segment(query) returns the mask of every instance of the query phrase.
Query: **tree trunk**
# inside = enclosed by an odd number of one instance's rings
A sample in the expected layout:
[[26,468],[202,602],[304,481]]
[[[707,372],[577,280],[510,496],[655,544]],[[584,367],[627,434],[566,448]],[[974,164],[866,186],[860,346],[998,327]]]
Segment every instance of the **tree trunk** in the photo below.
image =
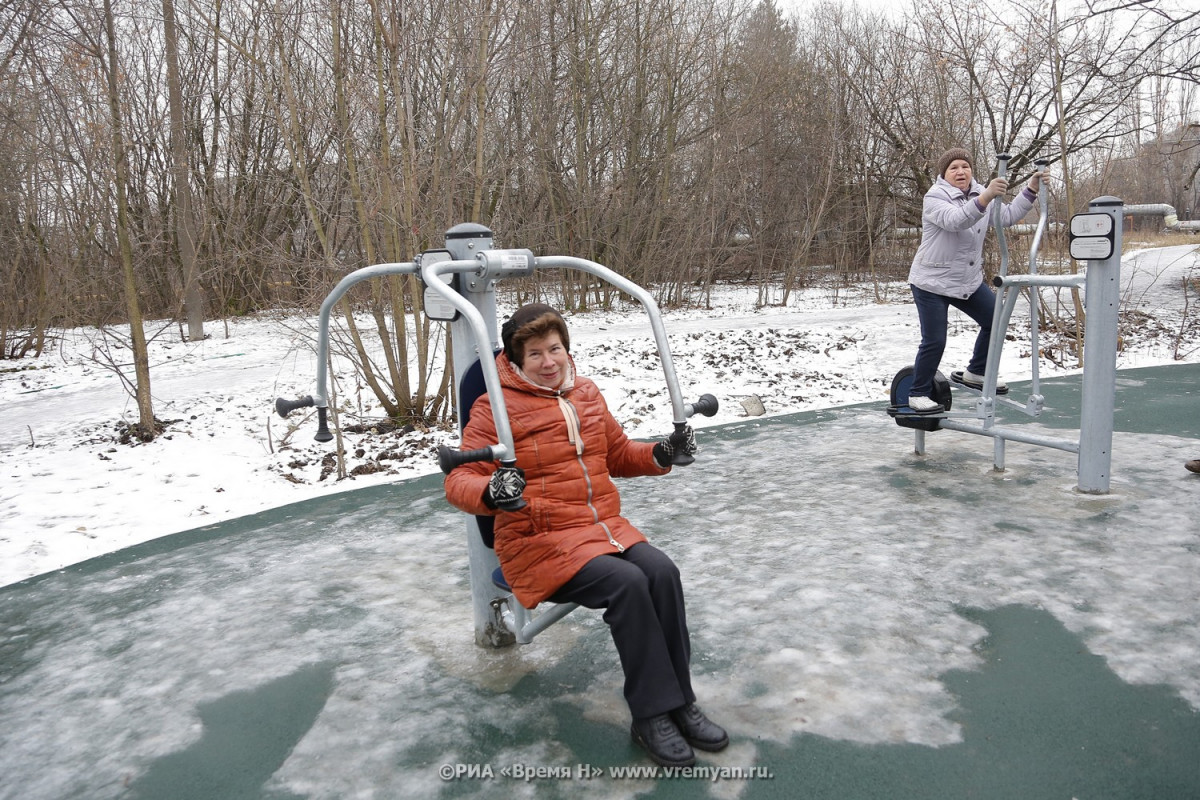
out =
[[191,342],[204,339],[204,308],[196,262],[196,233],[192,202],[186,138],[184,126],[183,104],[178,59],[178,41],[173,0],[163,0],[165,46],[170,124],[170,145],[176,209],[176,236],[178,243],[183,283],[183,299],[188,325],[188,337]]
[[120,259],[124,277],[124,291],[129,322],[135,372],[135,397],[138,408],[142,438],[149,440],[156,435],[151,392],[148,353],[134,270],[132,247],[129,234],[129,214],[126,190],[128,170],[119,93],[118,66],[114,19],[110,0],[104,0],[104,21],[107,44],[107,67],[106,71],[108,102],[111,116],[115,190],[117,205],[117,231]]
[[[1051,26],[1052,64],[1057,78],[1055,88],[1055,100],[1058,119],[1057,125],[1059,137],[1061,154],[1060,161],[1063,173],[1063,181],[1068,213],[1074,213],[1074,189],[1068,161],[1068,144],[1064,120],[1064,106],[1062,88],[1061,61],[1058,50],[1059,32],[1057,2],[1053,2],[1051,8]],[[1082,368],[1084,355],[1083,342],[1086,324],[1086,316],[1078,287],[1072,287],[1071,294],[1075,312],[1075,353],[1078,365]],[[1072,275],[1078,272],[1078,265],[1075,259],[1070,258],[1070,267]]]

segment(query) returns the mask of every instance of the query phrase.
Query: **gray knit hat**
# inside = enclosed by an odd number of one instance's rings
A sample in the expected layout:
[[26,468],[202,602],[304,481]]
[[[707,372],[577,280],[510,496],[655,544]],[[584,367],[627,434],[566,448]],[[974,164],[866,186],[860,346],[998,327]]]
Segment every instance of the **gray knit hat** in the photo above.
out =
[[963,148],[959,147],[949,149],[942,154],[938,160],[937,165],[937,175],[943,178],[951,163],[956,160],[964,160],[973,167],[972,160],[969,153]]

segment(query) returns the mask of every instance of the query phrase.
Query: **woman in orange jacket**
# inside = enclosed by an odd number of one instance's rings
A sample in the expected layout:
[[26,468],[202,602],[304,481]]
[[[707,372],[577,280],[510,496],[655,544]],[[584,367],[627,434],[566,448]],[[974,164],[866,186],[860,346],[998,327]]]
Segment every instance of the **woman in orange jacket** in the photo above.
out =
[[[625,675],[624,693],[633,717],[631,736],[659,765],[686,766],[695,762],[693,748],[716,752],[729,744],[726,732],[706,718],[696,705],[690,679],[690,647],[680,575],[676,565],[621,514],[620,498],[612,478],[666,474],[676,448],[694,454],[696,442],[689,427],[684,434],[651,444],[629,440],[609,410],[594,381],[577,375],[569,351],[569,332],[561,315],[548,305],[534,304],[519,308],[502,327],[503,352],[495,357],[510,423],[517,467],[496,467],[496,463],[472,462],[453,469],[444,482],[450,503],[471,514],[495,515],[495,550],[505,576],[520,603],[529,609],[543,601],[574,602],[588,608],[603,608]],[[483,448],[498,440],[486,393],[473,406],[460,444],[464,450]],[[521,497],[527,504],[515,512],[497,508]]]

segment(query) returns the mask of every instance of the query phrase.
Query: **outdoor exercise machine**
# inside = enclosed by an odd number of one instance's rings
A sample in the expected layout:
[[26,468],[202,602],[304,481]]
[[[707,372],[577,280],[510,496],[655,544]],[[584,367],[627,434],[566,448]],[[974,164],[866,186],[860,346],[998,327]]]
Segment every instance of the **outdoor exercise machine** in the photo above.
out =
[[[1088,213],[1073,215],[1069,228],[1071,257],[1088,263],[1084,274],[1050,275],[1038,274],[1038,253],[1048,222],[1048,194],[1045,180],[1039,186],[1039,219],[1031,244],[1028,275],[1008,275],[1009,252],[998,202],[991,210],[1000,256],[999,270],[993,281],[997,294],[983,388],[978,390],[955,382],[956,387],[977,397],[973,410],[952,411],[951,383],[938,371],[931,397],[947,409],[944,413],[919,415],[907,406],[912,380],[912,365],[901,369],[892,380],[888,412],[900,426],[915,429],[915,452],[925,454],[925,433],[942,429],[993,437],[995,470],[1004,471],[1006,441],[1013,441],[1062,450],[1078,454],[1078,491],[1100,494],[1109,492],[1116,369],[1121,241],[1123,201],[1110,195],[1091,200]],[[1084,289],[1086,321],[1080,426],[1077,439],[1046,436],[1017,427],[997,424],[996,413],[999,408],[1013,409],[1030,417],[1038,417],[1045,407],[1039,378],[1039,305],[1041,288]],[[1030,298],[1032,375],[1030,394],[1024,404],[997,394],[998,369],[1006,331],[1018,298],[1025,291]],[[998,157],[998,177],[1006,178],[1009,156],[1001,153]],[[1049,162],[1037,161],[1038,170],[1044,170]]]
[[[424,288],[423,299],[424,311],[431,319],[449,323],[460,432],[467,425],[472,405],[481,394],[488,393],[498,442],[470,452],[439,447],[439,466],[446,474],[459,465],[475,461],[496,461],[505,466],[516,466],[514,443],[494,356],[501,349],[497,320],[496,286],[502,279],[530,276],[536,269],[574,269],[599,278],[637,300],[646,312],[663,368],[676,432],[681,433],[693,414],[715,415],[719,402],[709,393],[692,403],[683,402],[659,308],[649,292],[606,267],[584,259],[562,256],[537,257],[528,249],[493,249],[493,233],[485,226],[463,222],[445,232],[445,248],[425,251],[409,262],[387,263],[362,268],[344,277],[324,300],[320,309],[317,348],[318,370],[315,394],[295,400],[276,399],[276,411],[284,418],[295,409],[316,406],[318,417],[317,441],[329,442],[327,381],[330,319],[335,305],[353,285],[368,279],[395,274],[418,275]],[[493,549],[493,517],[467,515],[467,548],[476,643],[494,648],[528,641],[576,608],[575,604],[553,604],[536,614],[516,601],[502,573]],[[678,451],[671,462],[676,465],[690,464],[695,458]],[[523,499],[501,508],[514,511],[524,506]]]

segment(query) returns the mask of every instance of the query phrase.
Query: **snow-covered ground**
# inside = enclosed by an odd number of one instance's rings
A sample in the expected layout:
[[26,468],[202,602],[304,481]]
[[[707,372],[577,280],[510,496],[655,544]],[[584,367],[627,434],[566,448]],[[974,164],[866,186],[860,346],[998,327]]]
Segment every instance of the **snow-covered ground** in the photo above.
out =
[[[42,358],[0,362],[0,576],[1,586],[147,540],[309,498],[436,472],[435,445],[458,441],[454,430],[346,434],[347,469],[355,474],[339,482],[326,465],[334,446],[314,443],[315,420],[296,411],[288,421],[273,415],[273,399],[312,393],[316,371],[309,319],[266,316],[207,323],[208,340],[182,343],[174,326],[160,326],[150,349],[155,416],[169,423],[164,434],[149,444],[121,441],[121,427],[137,421],[136,406],[109,363],[129,360],[118,344],[94,330],[69,330]],[[708,391],[719,398],[722,410],[713,418],[693,418],[696,428],[744,420],[758,399],[768,415],[866,402],[887,403],[891,376],[912,360],[919,336],[916,314],[904,284],[890,284],[879,303],[874,289],[813,289],[794,294],[786,306],[755,307],[756,289],[727,286],[714,294],[712,308],[664,311],[678,378],[689,401]],[[1122,368],[1200,360],[1200,245],[1183,244],[1128,252],[1122,263]],[[671,428],[670,405],[645,314],[638,307],[569,316],[573,354],[581,373],[596,379],[628,433],[641,439],[665,435]],[[344,406],[343,425],[383,419],[369,392],[357,385],[348,361],[335,362],[335,387]],[[1000,370],[1007,380],[1027,378],[1031,372],[1027,306],[1019,304]],[[954,314],[943,372],[964,366],[976,334],[972,322]],[[1040,362],[1042,376],[1069,372],[1075,361],[1053,347]],[[1054,341],[1043,334],[1043,350]]]

